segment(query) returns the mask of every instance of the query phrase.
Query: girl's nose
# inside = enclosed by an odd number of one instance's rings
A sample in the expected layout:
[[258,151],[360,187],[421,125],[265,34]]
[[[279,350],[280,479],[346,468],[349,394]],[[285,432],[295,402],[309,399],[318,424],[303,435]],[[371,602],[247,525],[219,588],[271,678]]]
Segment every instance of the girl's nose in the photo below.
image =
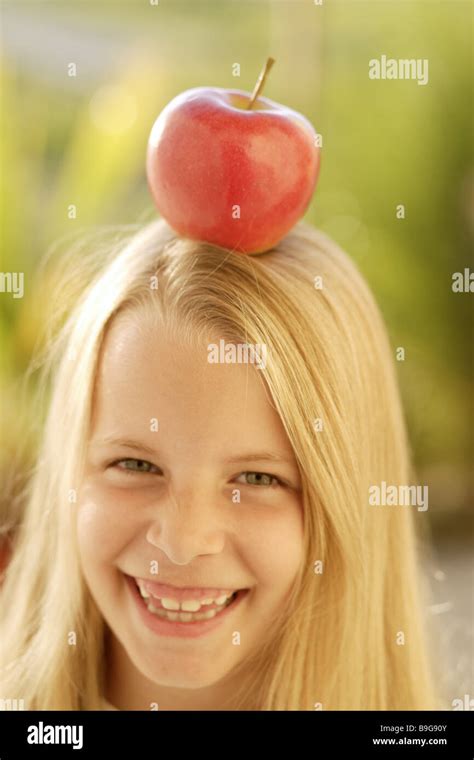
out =
[[223,551],[225,540],[225,529],[223,523],[222,504],[220,511],[216,504],[216,493],[191,493],[189,491],[185,494],[168,499],[157,507],[155,519],[148,529],[147,534],[147,540],[166,554],[169,560],[177,564],[186,564],[199,555],[217,554]]

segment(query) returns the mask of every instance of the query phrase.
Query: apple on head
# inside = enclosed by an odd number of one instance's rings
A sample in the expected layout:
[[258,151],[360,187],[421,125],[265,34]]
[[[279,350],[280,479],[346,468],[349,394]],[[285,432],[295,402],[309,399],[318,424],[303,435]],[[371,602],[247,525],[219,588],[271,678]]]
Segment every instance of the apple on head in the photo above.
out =
[[302,114],[258,94],[273,60],[269,58],[252,95],[241,90],[212,87],[198,87],[183,92],[170,102],[155,121],[149,137],[146,163],[148,184],[155,203],[161,214],[178,234],[244,253],[261,253],[275,246],[304,214],[312,197],[319,171],[320,155],[313,126]]

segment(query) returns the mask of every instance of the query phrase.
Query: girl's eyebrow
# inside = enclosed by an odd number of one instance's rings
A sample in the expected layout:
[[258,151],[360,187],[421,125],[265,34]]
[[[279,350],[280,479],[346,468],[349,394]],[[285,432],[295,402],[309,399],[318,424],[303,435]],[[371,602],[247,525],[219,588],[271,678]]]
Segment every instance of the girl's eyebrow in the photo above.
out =
[[[232,456],[223,460],[227,464],[235,464],[249,461],[270,462],[284,463],[294,465],[294,461],[288,457],[282,456],[273,452],[263,451],[251,452],[236,456]],[[157,455],[156,451],[140,441],[128,438],[114,437],[112,436],[92,441],[93,445],[116,445],[121,447],[135,450],[141,452],[146,452],[151,455]]]
[[252,452],[237,456],[224,459],[224,463],[239,463],[249,461],[276,462],[290,464],[294,464],[293,459],[271,452],[260,451],[262,452]]
[[145,452],[151,455],[156,455],[156,451],[145,444],[137,440],[127,438],[113,437],[105,437],[105,438],[93,440],[91,441],[92,445],[114,445],[135,450],[141,452]]

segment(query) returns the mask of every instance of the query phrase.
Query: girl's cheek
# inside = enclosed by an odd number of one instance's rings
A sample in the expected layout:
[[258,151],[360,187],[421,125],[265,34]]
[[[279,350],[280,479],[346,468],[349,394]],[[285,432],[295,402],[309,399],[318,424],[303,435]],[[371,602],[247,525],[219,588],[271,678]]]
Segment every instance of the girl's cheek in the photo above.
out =
[[126,497],[123,493],[117,496],[110,487],[86,481],[78,495],[77,523],[78,539],[81,553],[85,556],[93,555],[96,559],[113,557],[128,543],[133,539],[137,532],[136,515],[132,507],[130,496]]
[[244,506],[240,513],[241,528],[238,533],[241,544],[241,550],[261,590],[279,591],[294,577],[304,557],[303,511],[298,499],[285,499],[277,508],[259,504]]

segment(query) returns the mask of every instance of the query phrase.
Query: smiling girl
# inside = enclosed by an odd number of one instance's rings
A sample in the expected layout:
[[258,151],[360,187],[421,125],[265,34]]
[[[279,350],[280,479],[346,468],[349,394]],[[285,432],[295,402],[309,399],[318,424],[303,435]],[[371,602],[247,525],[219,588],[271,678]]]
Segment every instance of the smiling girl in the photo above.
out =
[[[370,484],[411,482],[406,436],[390,345],[375,301],[353,263],[328,237],[301,222],[274,250],[253,257],[178,238],[161,219],[148,225],[106,262],[77,303],[52,350],[47,366],[53,371],[51,402],[28,505],[2,589],[2,697],[24,699],[26,709],[236,710],[427,709],[437,707],[424,628],[426,601],[421,593],[412,510],[369,506]],[[221,342],[266,347],[266,365],[208,362],[209,346]]]

